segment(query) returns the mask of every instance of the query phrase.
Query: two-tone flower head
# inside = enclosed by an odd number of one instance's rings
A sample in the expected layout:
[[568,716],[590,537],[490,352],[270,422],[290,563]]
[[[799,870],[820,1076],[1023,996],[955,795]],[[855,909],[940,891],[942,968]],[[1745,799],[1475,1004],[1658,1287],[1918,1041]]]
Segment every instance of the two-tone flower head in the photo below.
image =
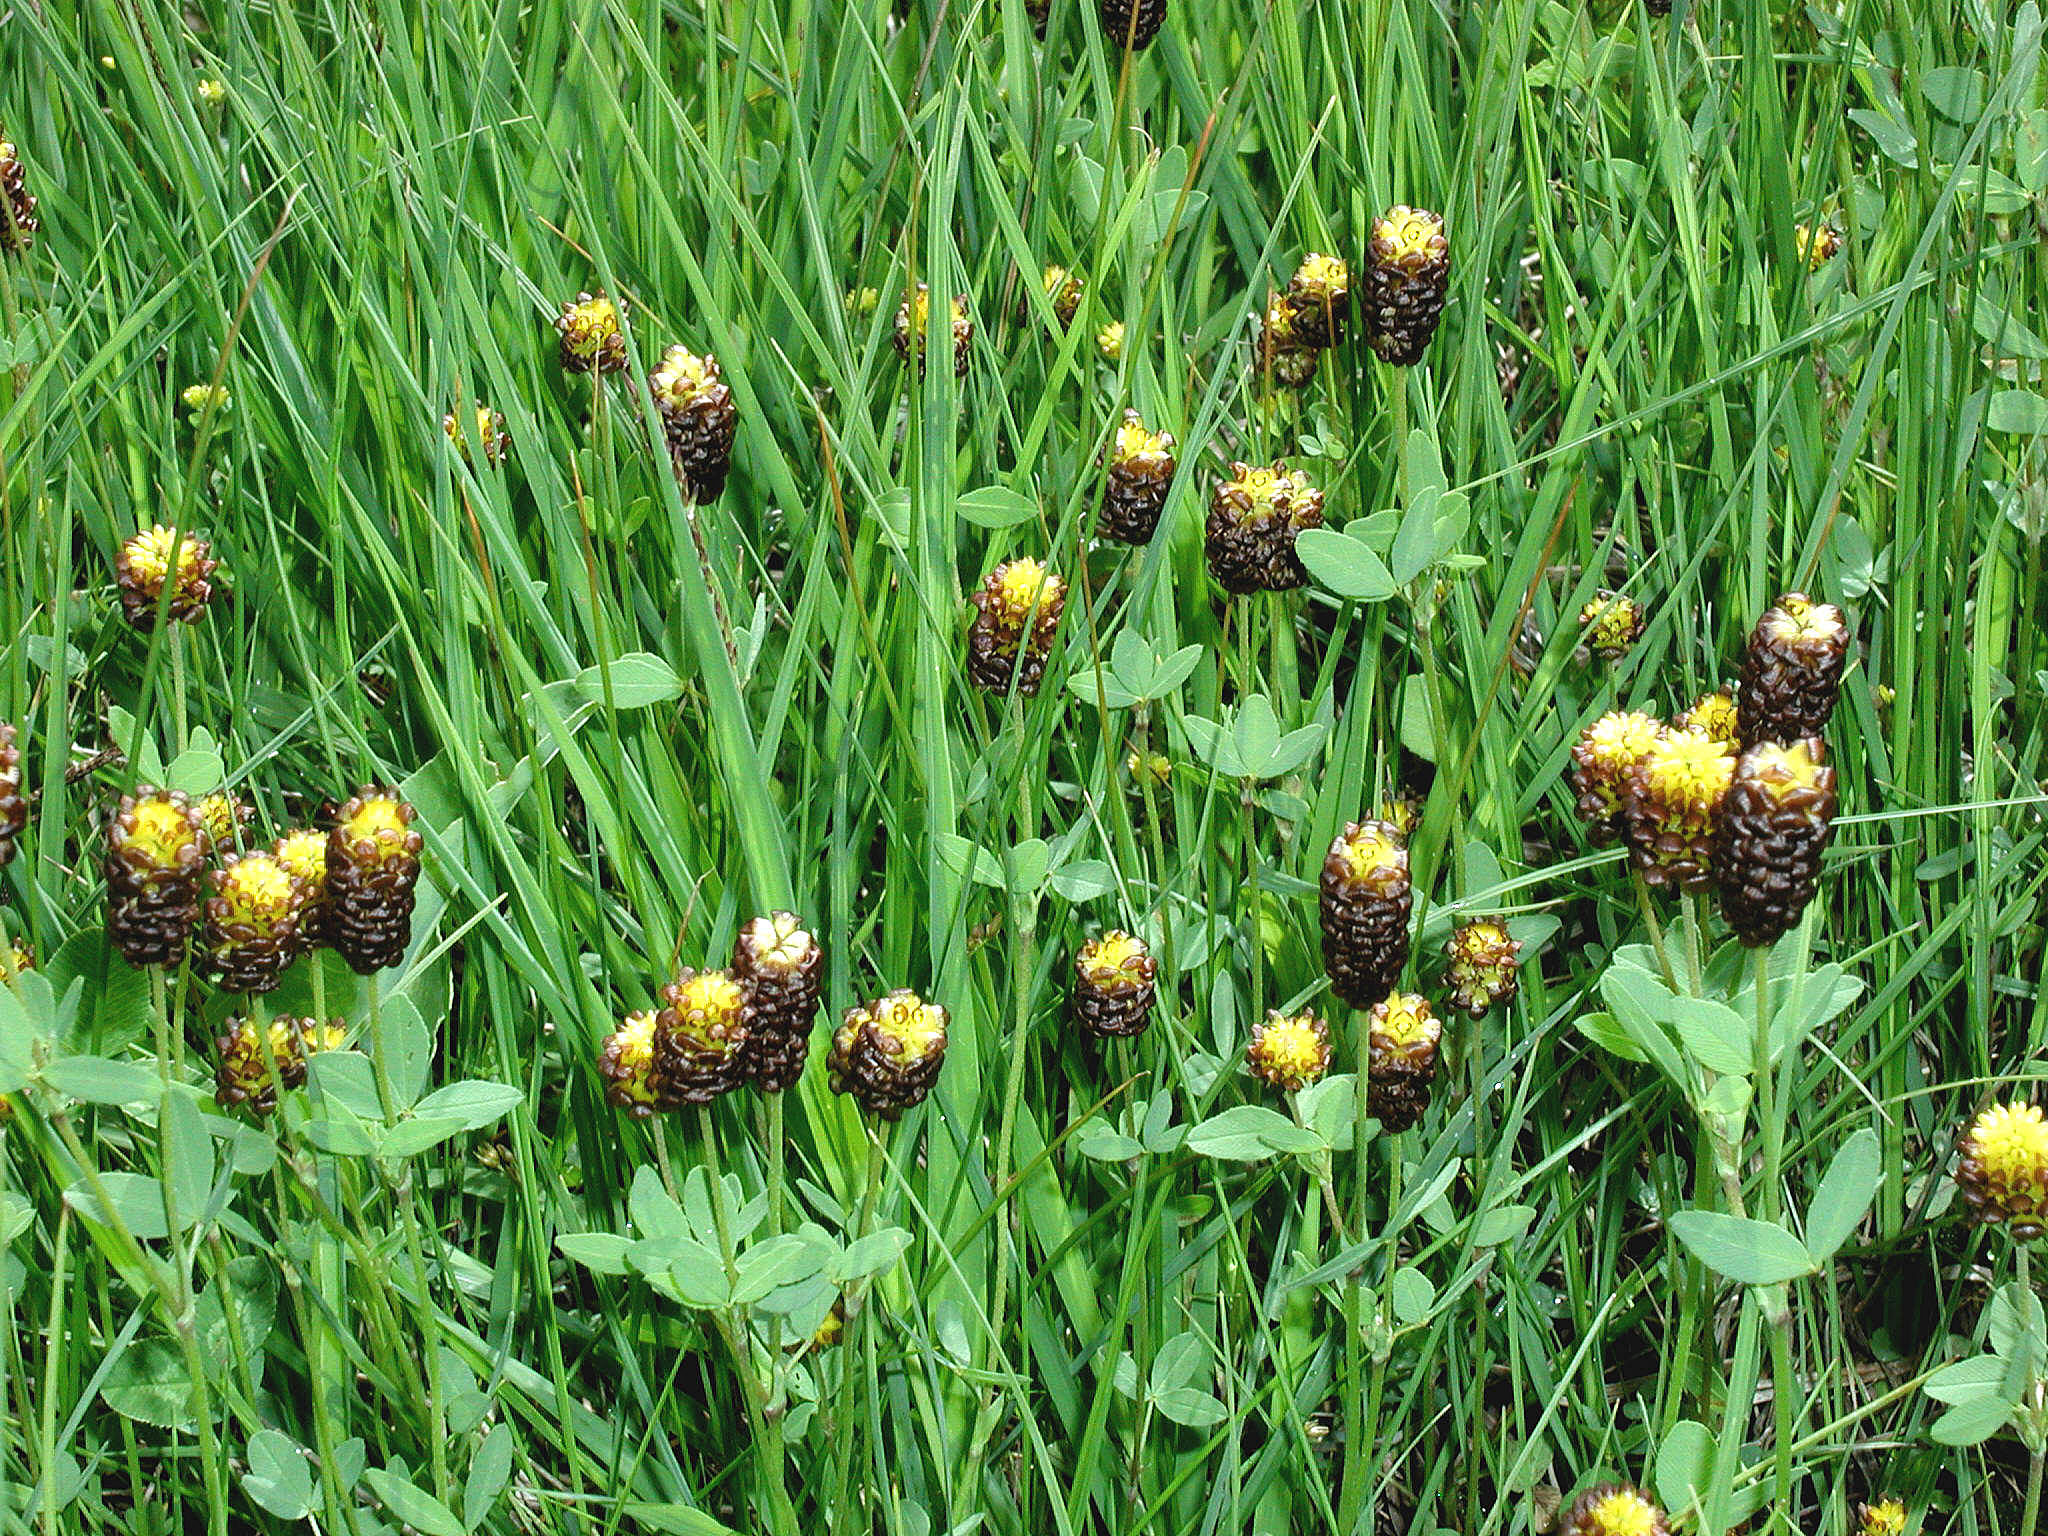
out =
[[728,971],[685,968],[660,991],[661,1004],[654,1025],[654,1071],[658,1088],[668,1105],[703,1104],[740,1086],[747,1079],[745,987]]
[[304,888],[271,853],[259,852],[245,855],[228,855],[212,873],[213,894],[205,902],[201,960],[206,970],[225,991],[262,994],[275,989],[287,964],[299,953],[298,917],[305,898]]
[[1148,1027],[1156,999],[1157,962],[1140,939],[1124,931],[1111,929],[1084,943],[1075,955],[1072,1006],[1076,1018],[1086,1032],[1098,1038],[1135,1037]]
[[1425,797],[1410,788],[1398,788],[1391,794],[1381,799],[1373,812],[1373,819],[1390,824],[1404,841],[1411,837],[1421,820],[1425,807]]
[[1096,530],[1098,536],[1134,545],[1148,544],[1156,529],[1176,468],[1176,441],[1170,433],[1148,429],[1138,411],[1127,409],[1104,454],[1105,494]]
[[1822,859],[1831,839],[1837,800],[1835,769],[1825,763],[1820,739],[1810,738],[1785,746],[1767,740],[1741,753],[1721,809],[1712,862],[1723,914],[1738,939],[1747,947],[1769,946],[1795,926],[1816,893]]
[[1099,328],[1096,337],[1097,349],[1108,362],[1115,363],[1121,359],[1126,339],[1126,324],[1120,320],[1110,320]]
[[302,897],[298,927],[300,943],[308,949],[326,942],[327,864],[330,835],[316,830],[303,827],[286,832],[272,845],[271,854],[301,887]]
[[1741,739],[1746,746],[1769,740],[1785,743],[1822,735],[1837,703],[1851,636],[1842,610],[1833,604],[1816,602],[1802,592],[1787,592],[1760,619],[1748,638],[1737,697]]
[[677,1106],[664,1087],[659,1072],[656,1046],[659,1016],[657,1010],[649,1009],[629,1013],[601,1045],[598,1068],[606,1083],[607,1102],[642,1120]]
[[1292,330],[1298,345],[1310,348],[1329,348],[1340,344],[1349,315],[1351,276],[1348,264],[1342,258],[1319,253],[1309,253],[1291,277],[1284,296],[1292,315]]
[[1810,270],[1818,270],[1838,254],[1842,243],[1840,233],[1824,221],[1810,226],[1805,223],[1796,224],[1794,234],[1795,248]]
[[1113,49],[1141,52],[1150,46],[1162,28],[1167,15],[1167,0],[1098,0],[1098,15],[1105,41]]
[[1264,1020],[1254,1024],[1246,1053],[1247,1070],[1271,1086],[1286,1091],[1298,1091],[1322,1079],[1331,1063],[1330,1029],[1326,1021],[1312,1010],[1290,1015],[1269,1008]]
[[191,531],[156,524],[126,539],[116,557],[116,584],[128,624],[144,632],[154,628],[167,586],[169,593],[165,616],[172,622],[194,622],[202,617],[213,594],[210,578],[220,563],[211,556],[208,543]]
[[834,1035],[828,1065],[832,1091],[851,1095],[866,1110],[890,1121],[928,1096],[941,1067],[948,1042],[949,1017],[945,1007],[924,1001],[915,991],[899,989],[871,1002],[848,1009]]
[[1559,1527],[1559,1536],[1670,1536],[1670,1527],[1662,1509],[1645,1495],[1630,1485],[1609,1483],[1590,1488],[1572,1503]]
[[499,464],[510,452],[511,440],[503,414],[480,402],[473,406],[465,422],[463,413],[451,412],[443,417],[444,432],[465,463],[473,462],[473,445],[480,452],[485,463],[492,466]]
[[202,416],[210,410],[218,415],[226,412],[232,404],[232,394],[227,386],[201,382],[190,385],[181,392],[180,398],[187,411],[195,418]]
[[1155,752],[1142,752],[1135,749],[1126,754],[1125,768],[1134,790],[1141,792],[1148,788],[1157,791],[1163,790],[1170,784],[1174,766],[1171,757]]
[[0,982],[10,984],[24,973],[36,969],[34,947],[21,939],[0,939]]
[[1571,752],[1573,785],[1578,813],[1597,843],[1611,843],[1621,836],[1622,801],[1625,788],[1636,765],[1646,757],[1664,733],[1664,727],[1653,717],[1637,711],[1614,711],[1603,715],[1583,729]]
[[878,289],[870,285],[850,288],[842,295],[842,306],[848,316],[858,319],[873,315],[879,305],[880,297]]
[[1443,217],[1434,212],[1397,204],[1373,222],[1363,280],[1366,333],[1369,345],[1382,360],[1398,366],[1412,366],[1420,361],[1437,328],[1448,291],[1449,257]]
[[1372,1006],[1368,1015],[1368,1112],[1391,1135],[1411,1128],[1428,1108],[1438,1064],[1443,1028],[1426,999],[1417,994],[1394,991]]
[[1299,316],[1285,294],[1274,294],[1260,320],[1256,346],[1256,361],[1259,383],[1293,391],[1305,389],[1315,378],[1319,365],[1319,351],[1302,339],[1299,329]]
[[1893,1495],[1881,1495],[1870,1501],[1858,1502],[1856,1536],[1904,1536],[1907,1519],[1907,1511],[1902,1500]]
[[25,169],[18,157],[15,145],[0,132],[0,254],[20,254],[28,249],[39,226],[36,197],[27,190]]
[[1080,279],[1063,266],[1049,263],[1044,268],[1041,281],[1042,291],[1062,330],[1071,326],[1078,311],[1085,290]]
[[0,868],[4,868],[16,855],[20,838],[27,826],[29,807],[24,790],[24,774],[16,727],[10,722],[0,722]]
[[1500,920],[1479,919],[1457,926],[1446,946],[1448,964],[1446,976],[1450,1005],[1476,1018],[1511,1001],[1517,992],[1520,944]]
[[565,303],[555,322],[560,348],[560,364],[565,372],[575,374],[624,372],[628,361],[626,343],[620,324],[625,301],[580,291],[575,299]]
[[1369,820],[1347,824],[1330,844],[1321,870],[1319,910],[1322,956],[1334,995],[1352,1007],[1369,1008],[1387,996],[1397,984],[1410,952],[1409,922],[1412,903],[1409,855],[1402,833],[1388,821]]
[[2021,1101],[1991,1104],[1976,1117],[1960,1143],[1956,1182],[1979,1221],[1989,1225],[2005,1225],[2016,1239],[2030,1242],[2048,1232],[2048,1122],[2039,1106]]
[[200,104],[209,108],[219,108],[226,103],[227,89],[224,82],[218,78],[204,77],[195,82],[194,91]]
[[1699,731],[1717,740],[1739,745],[1740,735],[1738,712],[1732,689],[1722,688],[1703,694],[1670,721],[1670,729]]
[[[928,333],[930,326],[931,298],[928,286],[921,281],[899,307],[895,320],[894,342],[899,354],[921,380],[925,374]],[[956,295],[949,303],[948,314],[953,352],[953,367],[956,378],[965,378],[969,365],[969,350],[974,328],[968,312],[966,295]]]
[[423,838],[414,825],[416,809],[390,787],[365,787],[342,806],[327,840],[324,927],[325,941],[357,972],[364,975],[399,964],[409,946]]
[[1622,831],[1635,867],[1647,884],[1692,894],[1709,888],[1713,878],[1713,848],[1722,804],[1735,774],[1736,756],[1733,746],[1695,731],[1663,731],[1632,769],[1622,789]]
[[1638,604],[1628,596],[1603,590],[1582,607],[1579,618],[1583,646],[1594,656],[1611,663],[1622,660],[1634,646],[1646,627],[1646,618]]
[[216,1041],[215,1099],[222,1110],[245,1108],[259,1117],[266,1117],[276,1109],[279,1091],[303,1085],[307,1074],[305,1054],[295,1020],[282,1016],[259,1029],[255,1020],[243,1017],[230,1019]]
[[1295,550],[1299,532],[1323,525],[1323,494],[1304,473],[1288,469],[1284,463],[1258,467],[1232,462],[1230,475],[1214,488],[1205,525],[1205,552],[1210,572],[1224,590],[1234,595],[1295,589],[1307,584],[1307,573]]
[[675,469],[692,500],[700,504],[717,499],[727,481],[736,434],[737,411],[715,355],[697,355],[683,345],[670,346],[649,376],[649,385]]
[[205,852],[210,857],[235,851],[239,848],[243,829],[249,825],[255,814],[255,807],[229,790],[222,789],[201,797],[195,806],[200,818]]
[[103,866],[108,888],[106,929],[109,940],[132,966],[175,966],[182,962],[188,939],[199,916],[201,871],[204,859],[203,832],[197,811],[183,793],[140,785],[132,795],[123,796],[107,829],[107,847]]
[[1066,602],[1067,582],[1032,557],[1022,557],[997,565],[969,597],[975,613],[969,630],[967,668],[970,678],[982,689],[1005,692],[1014,680],[1020,695],[1036,694]]
[[824,952],[817,939],[794,913],[779,909],[744,925],[736,938],[729,971],[744,987],[743,1019],[746,1029],[745,1055],[747,1074],[757,1090],[773,1094],[792,1086],[802,1075],[821,995]]

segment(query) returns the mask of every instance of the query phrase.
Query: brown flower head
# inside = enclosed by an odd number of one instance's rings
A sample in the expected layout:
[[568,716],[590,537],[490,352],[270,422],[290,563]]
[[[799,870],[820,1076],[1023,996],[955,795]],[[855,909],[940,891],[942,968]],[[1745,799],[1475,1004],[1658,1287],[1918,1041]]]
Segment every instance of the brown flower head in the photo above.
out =
[[144,631],[153,629],[167,585],[170,593],[165,614],[170,621],[192,623],[202,617],[214,592],[210,579],[219,562],[210,556],[208,543],[191,532],[157,524],[127,539],[116,557],[116,582],[125,617],[131,626]]
[[891,1120],[929,1095],[947,1048],[949,1016],[943,1007],[925,1002],[913,991],[900,988],[873,1002],[847,1010],[834,1036],[829,1061],[830,1084],[834,1092],[851,1094],[867,1111]]
[[629,360],[621,323],[624,304],[603,296],[580,291],[575,300],[565,303],[555,323],[560,343],[560,363],[565,372],[574,374],[623,372]]
[[1956,1182],[1981,1223],[2006,1225],[2016,1240],[2032,1241],[2048,1230],[2048,1125],[2039,1106],[2021,1102],[1993,1103],[1977,1116],[1962,1140]]
[[1331,1058],[1330,1033],[1327,1023],[1312,1010],[1289,1016],[1269,1009],[1264,1021],[1254,1024],[1246,1056],[1247,1069],[1266,1083],[1284,1091],[1295,1091],[1319,1081],[1328,1071]]
[[364,975],[399,964],[410,942],[423,838],[413,825],[417,812],[391,787],[365,787],[343,805],[327,841],[324,927],[326,942],[357,972]]
[[1097,1038],[1132,1037],[1142,1033],[1148,1025],[1156,999],[1157,962],[1140,939],[1120,930],[1109,930],[1081,946],[1075,957],[1075,981],[1072,999],[1074,1012],[1083,1029]]
[[1319,915],[1323,960],[1335,996],[1354,1007],[1369,1008],[1386,996],[1396,985],[1410,953],[1409,919],[1412,901],[1408,850],[1399,830],[1389,822],[1371,820],[1348,824],[1330,844],[1321,870]]

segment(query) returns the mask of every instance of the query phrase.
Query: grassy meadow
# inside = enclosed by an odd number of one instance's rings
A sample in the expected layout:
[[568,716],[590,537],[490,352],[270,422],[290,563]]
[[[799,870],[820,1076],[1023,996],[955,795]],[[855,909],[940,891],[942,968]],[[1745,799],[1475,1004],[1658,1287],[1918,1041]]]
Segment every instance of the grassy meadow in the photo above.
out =
[[[1,877],[0,1107],[0,1536],[745,1534],[1609,1536],[1892,1532],[1861,1506],[1896,1496],[1908,1531],[2034,1535],[2048,1439],[2048,1332],[2016,1224],[1977,1220],[1955,1177],[1973,1115],[2038,1091],[2048,942],[2048,474],[2048,94],[2037,0],[1508,1],[1173,0],[1156,43],[1128,56],[1089,4],[944,0],[24,1],[0,10],[0,124],[40,227],[0,265],[0,718],[17,726],[26,821]],[[1608,710],[1670,716],[1738,676],[1752,624],[1790,589],[1842,606],[1852,639],[1826,746],[1841,802],[1815,901],[1757,962],[1705,899],[1648,890],[1575,809],[1572,745]],[[116,952],[104,857],[119,798],[146,784],[246,800],[245,850],[325,820],[362,785],[396,785],[424,847],[403,961],[366,977],[321,947],[256,998]],[[606,1039],[771,909],[796,912],[825,951],[815,1037],[801,1082],[642,1117],[607,1102]],[[1368,1113],[1368,1017],[1327,990],[1317,892],[1332,837],[1384,805],[1412,812],[1409,988],[1444,1021],[1430,1103],[1398,1134]],[[1412,368],[1374,355],[1360,313],[1299,390],[1263,366],[1260,316],[1310,252],[1368,269],[1375,217],[1398,204],[1442,213],[1451,261],[1441,328]],[[1228,595],[1208,573],[1203,520],[1232,466],[1288,464],[1325,496],[1301,588]],[[889,1121],[833,1090],[827,1041],[846,1010],[901,987],[947,1010],[931,1095]],[[1032,556],[1067,582],[1038,689],[977,685],[969,598],[997,564]],[[672,344],[717,357],[739,422],[728,483],[702,498],[673,470],[646,377]],[[347,1034],[264,1114],[215,1090],[231,1019],[338,1018]],[[1074,1023],[1075,951],[1105,928],[1137,934],[1159,963],[1149,1030],[1098,1040]],[[1127,407],[1178,443],[1158,531],[1138,546],[1096,537],[1107,449]],[[195,620],[123,608],[116,557],[157,523],[219,562]],[[1469,919],[1498,917],[1521,946],[1518,994],[1474,1019],[1444,1005],[1445,942]],[[1245,1069],[1255,1024],[1307,1008],[1330,1026],[1328,1075],[1286,1092]],[[621,303],[622,370],[565,372],[557,317],[597,293]],[[1581,1493],[1635,1485],[1666,1524],[1570,1516]],[[1597,649],[1579,615],[1603,596],[1635,605],[1641,634]],[[925,369],[898,353],[897,314],[922,282],[932,298]],[[1069,324],[1040,279],[1052,263],[1083,284]],[[950,295],[972,324],[947,367]]]

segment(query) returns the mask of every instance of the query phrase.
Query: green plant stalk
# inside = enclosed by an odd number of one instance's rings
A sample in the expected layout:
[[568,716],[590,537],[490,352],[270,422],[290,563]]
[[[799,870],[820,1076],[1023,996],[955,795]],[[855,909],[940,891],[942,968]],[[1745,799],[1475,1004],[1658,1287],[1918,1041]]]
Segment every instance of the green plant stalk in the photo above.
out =
[[[1800,1389],[1789,1350],[1791,1319],[1787,1285],[1763,1286],[1758,1292],[1770,1341],[1773,1392],[1775,1489],[1773,1502],[1774,1520],[1789,1525],[1793,1474],[1791,1445],[1796,1433],[1796,1398]],[[1778,1223],[1782,1216],[1781,1167],[1783,1132],[1776,1107],[1776,1066],[1772,1059],[1768,948],[1754,950],[1754,976],[1757,999],[1753,1063],[1758,1122],[1763,1138],[1761,1208],[1764,1221]]]
[[[757,1479],[767,1505],[768,1523],[777,1536],[797,1536],[797,1517],[787,1489],[781,1415],[768,1413],[768,1395],[754,1368],[750,1348],[750,1330],[744,1309],[735,1306],[713,1309],[715,1324],[733,1361],[756,1450]],[[716,1132],[710,1104],[698,1105],[697,1114],[713,1216],[728,1287],[736,1289],[739,1275]]]
[[[2029,1464],[2019,1536],[2035,1536],[2042,1499],[2044,1469],[2048,1469],[2048,1444],[2044,1444],[2041,1419],[2044,1408],[2044,1389],[2037,1363],[2034,1380],[2028,1384],[2025,1412],[2034,1418],[2026,1436]],[[2031,1294],[2029,1243],[2019,1241],[2016,1246],[2016,1277],[2022,1292]]]

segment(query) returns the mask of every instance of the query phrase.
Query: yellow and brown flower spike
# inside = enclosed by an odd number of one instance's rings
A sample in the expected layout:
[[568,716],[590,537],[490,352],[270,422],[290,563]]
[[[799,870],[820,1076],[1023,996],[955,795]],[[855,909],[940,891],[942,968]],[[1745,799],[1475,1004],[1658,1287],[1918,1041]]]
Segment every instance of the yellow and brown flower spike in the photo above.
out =
[[1140,939],[1120,930],[1109,930],[1083,944],[1075,956],[1075,981],[1072,996],[1073,1012],[1084,1030],[1097,1038],[1132,1037],[1142,1034],[1149,1024],[1156,997],[1157,962]]
[[110,941],[130,965],[175,967],[182,961],[190,935],[199,915],[203,833],[197,812],[183,793],[144,786],[122,799],[108,827],[104,871],[108,887],[106,932]]
[[1322,954],[1334,996],[1356,1008],[1371,1008],[1395,988],[1410,953],[1409,920],[1412,902],[1408,849],[1399,829],[1385,821],[1371,820],[1349,824],[1332,840],[1321,870],[1319,914]]
[[1842,609],[1795,591],[1786,593],[1760,619],[1748,639],[1737,699],[1742,744],[1774,741],[1785,744],[1823,734],[1837,703],[1848,651],[1849,631]]
[[39,227],[37,198],[27,190],[25,169],[20,160],[15,145],[0,132],[0,255],[23,253],[28,250]]
[[15,857],[21,837],[27,826],[29,807],[24,788],[24,774],[16,727],[10,722],[0,722],[0,868],[4,868]]
[[1246,1055],[1246,1068],[1263,1081],[1283,1091],[1296,1091],[1317,1082],[1328,1072],[1331,1056],[1329,1024],[1312,1010],[1290,1015],[1269,1009],[1264,1020],[1254,1024]]
[[745,988],[726,970],[683,969],[675,981],[662,988],[655,1029],[655,1068],[664,1096],[678,1104],[703,1104],[738,1087],[747,1078]]
[[[928,286],[920,282],[900,306],[895,320],[894,341],[899,354],[921,380],[925,374],[928,334],[930,327],[931,299]],[[974,333],[965,295],[957,295],[949,302],[948,315],[953,353],[953,367],[956,378],[965,378],[969,365],[969,347]]]
[[1582,607],[1579,617],[1582,642],[1591,654],[1610,663],[1623,659],[1634,646],[1646,626],[1646,619],[1639,606],[1632,598],[1609,591],[1602,591]]
[[1403,367],[1419,364],[1438,325],[1448,292],[1449,257],[1443,217],[1431,211],[1398,205],[1374,221],[1363,282],[1367,339],[1374,352],[1388,363]]
[[476,445],[487,465],[496,466],[510,453],[511,441],[504,415],[485,404],[476,403],[465,421],[462,415],[454,412],[443,415],[443,430],[466,464],[473,462],[472,445]]
[[213,893],[204,906],[203,965],[209,975],[226,991],[259,994],[274,990],[288,962],[299,952],[298,917],[305,898],[304,888],[273,855],[261,852],[242,856],[230,855],[212,873]]
[[2039,1106],[2021,1101],[1991,1104],[1977,1116],[1962,1140],[1956,1177],[1958,1186],[1980,1221],[1988,1225],[2004,1225],[2017,1240],[2033,1241],[2048,1231],[2048,1125]]
[[1167,12],[1167,0],[1098,0],[1098,14],[1105,40],[1113,49],[1141,52],[1148,48],[1163,27]]
[[326,890],[329,835],[312,829],[295,829],[284,834],[272,845],[272,855],[300,885],[303,895],[299,921],[299,937],[303,946],[309,948],[326,942]]
[[1350,309],[1351,273],[1343,258],[1313,252],[1306,257],[1291,278],[1285,295],[1290,307],[1294,337],[1298,345],[1310,348],[1329,348],[1341,343]]
[[1205,552],[1211,574],[1225,591],[1234,595],[1295,589],[1307,584],[1307,573],[1295,551],[1299,532],[1323,525],[1323,494],[1304,473],[1289,470],[1284,463],[1262,468],[1233,462],[1230,475],[1215,487],[1205,525]]
[[1443,1028],[1427,1001],[1418,994],[1393,992],[1372,1007],[1368,1016],[1368,1112],[1391,1135],[1412,1128],[1428,1107],[1437,1066]]
[[626,343],[621,328],[622,305],[605,296],[581,291],[573,301],[565,303],[555,323],[560,345],[560,364],[565,372],[576,374],[624,372],[628,361]]
[[1303,339],[1300,317],[1292,300],[1283,293],[1272,297],[1260,322],[1256,350],[1256,360],[1260,383],[1263,387],[1299,391],[1313,382],[1319,367],[1319,352]]
[[202,617],[214,592],[210,578],[220,563],[211,557],[209,545],[191,531],[156,524],[124,541],[116,559],[116,581],[125,616],[130,626],[146,632],[154,628],[167,586],[170,592],[164,614],[169,621],[191,623]]
[[628,1014],[600,1046],[599,1070],[606,1082],[607,1102],[641,1120],[677,1106],[662,1089],[657,1066],[657,1010],[647,1009]]
[[1858,1503],[1856,1536],[1904,1536],[1907,1520],[1907,1512],[1902,1500],[1892,1495],[1882,1495],[1872,1500]]
[[1840,233],[1824,221],[1811,226],[1804,223],[1796,224],[1794,233],[1795,247],[1809,270],[1818,270],[1838,254],[1842,243]]
[[828,1066],[832,1091],[852,1095],[867,1111],[890,1121],[928,1096],[941,1067],[948,1042],[948,1012],[940,1005],[925,1002],[915,991],[900,988],[872,1002],[848,1010],[834,1035]]
[[399,964],[409,944],[423,838],[413,825],[417,811],[390,787],[365,787],[342,806],[327,842],[324,939],[357,972],[364,975]]
[[987,691],[1007,691],[1014,679],[1019,694],[1030,696],[1037,692],[1065,604],[1067,591],[1066,581],[1034,558],[1022,557],[996,565],[969,599],[976,612],[969,629],[967,671],[974,683]]
[[1084,292],[1082,281],[1066,268],[1056,264],[1047,264],[1042,274],[1042,290],[1062,330],[1071,326],[1078,311]]
[[1458,925],[1445,948],[1449,963],[1446,976],[1450,1005],[1476,1018],[1511,1001],[1518,990],[1518,958],[1521,946],[1498,919],[1481,919]]
[[216,1040],[215,1098],[222,1110],[244,1108],[261,1118],[274,1112],[280,1090],[301,1086],[306,1078],[305,1056],[295,1020],[283,1016],[268,1023],[260,1032],[254,1020],[245,1017],[228,1019],[225,1030]]
[[1169,432],[1149,430],[1137,411],[1127,409],[1105,453],[1105,493],[1097,528],[1098,536],[1134,545],[1147,544],[1154,534],[1176,469],[1175,439]]
[[1703,694],[1670,722],[1670,729],[1698,731],[1716,740],[1735,745],[1740,743],[1739,716],[1732,689],[1723,688]]
[[669,347],[649,378],[649,388],[661,420],[675,470],[691,499],[700,505],[719,497],[727,481],[736,434],[737,411],[715,356],[699,356],[682,345]]
[[1723,914],[1739,940],[1748,947],[1767,947],[1795,926],[1816,893],[1822,858],[1830,842],[1837,802],[1835,769],[1825,763],[1821,741],[1811,737],[1787,747],[1765,741],[1740,755],[1720,814],[1712,860]]
[[1595,1486],[1579,1496],[1568,1509],[1559,1528],[1559,1536],[1670,1536],[1670,1526],[1661,1508],[1631,1485],[1610,1483]]
[[780,1092],[795,1084],[802,1075],[821,995],[824,953],[817,939],[795,914],[781,909],[746,923],[736,939],[729,971],[744,987],[745,1067],[753,1086],[763,1093]]
[[1596,843],[1610,843],[1620,838],[1623,793],[1635,767],[1657,744],[1665,730],[1655,718],[1636,711],[1617,711],[1602,716],[1583,729],[1572,750],[1572,776],[1578,814],[1589,828]]
[[1622,831],[1636,869],[1649,885],[1692,894],[1709,888],[1713,878],[1713,849],[1722,805],[1733,779],[1736,761],[1734,747],[1696,731],[1662,732],[1630,772],[1622,791]]

